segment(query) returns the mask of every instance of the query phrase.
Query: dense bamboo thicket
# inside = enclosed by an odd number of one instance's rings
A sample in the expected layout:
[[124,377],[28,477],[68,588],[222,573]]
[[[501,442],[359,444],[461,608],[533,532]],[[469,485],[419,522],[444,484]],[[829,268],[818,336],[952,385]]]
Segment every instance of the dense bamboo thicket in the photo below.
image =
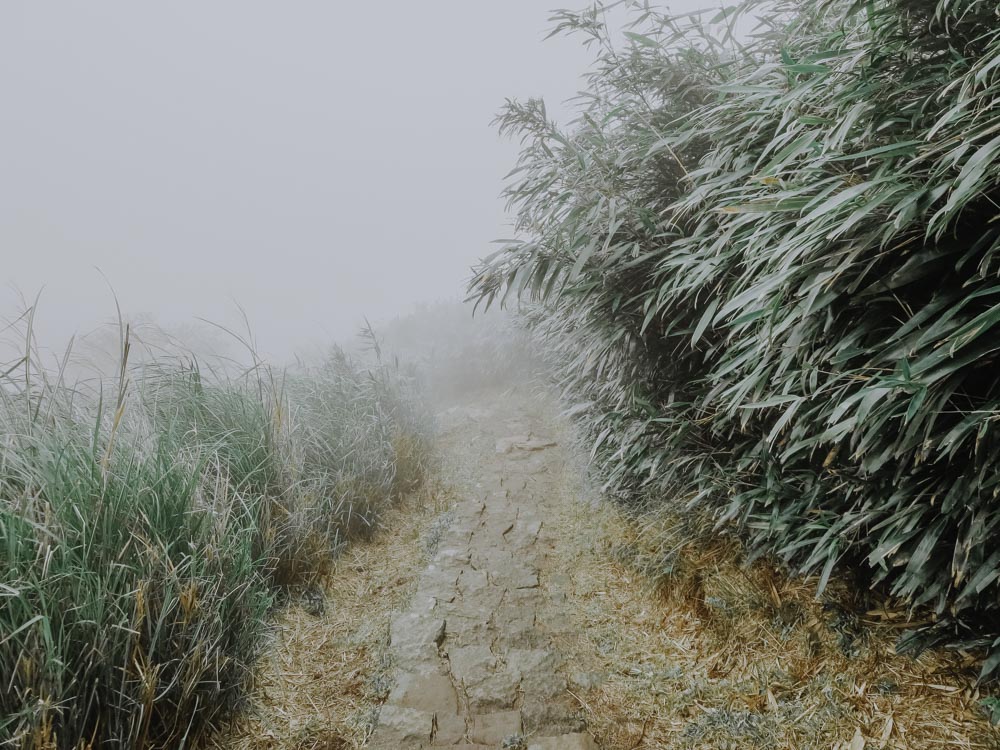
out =
[[269,609],[283,593],[319,576],[343,542],[373,525],[385,504],[420,481],[427,440],[422,411],[405,375],[380,363],[362,367],[336,350],[325,363],[280,376],[259,363],[240,377],[206,373],[193,364],[167,360],[131,369],[126,336],[117,380],[71,386],[27,357],[2,377],[0,393],[0,746],[36,750],[101,747],[190,748],[207,724],[236,700],[249,677]]
[[674,18],[643,5],[620,43],[597,10],[558,15],[556,32],[582,34],[598,55],[573,123],[564,129],[549,121],[541,101],[510,102],[499,118],[501,131],[522,138],[523,151],[507,192],[521,237],[484,262],[473,280],[473,294],[484,301],[521,298],[534,328],[559,360],[564,383],[587,426],[611,490],[660,499],[741,527],[753,552],[775,554],[801,572],[817,573],[821,590],[834,570],[851,568],[922,613],[921,642],[962,643],[986,648],[985,675],[1000,665],[995,622],[1000,609],[1000,428],[1000,279],[1000,21],[996,3],[982,0],[809,0],[783,3],[752,0],[719,15]]

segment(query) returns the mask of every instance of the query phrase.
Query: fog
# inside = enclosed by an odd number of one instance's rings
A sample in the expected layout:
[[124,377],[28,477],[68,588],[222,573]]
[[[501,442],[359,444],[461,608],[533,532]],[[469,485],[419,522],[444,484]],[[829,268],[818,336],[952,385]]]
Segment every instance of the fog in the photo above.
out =
[[129,0],[60,3],[8,2],[0,6],[0,239],[4,259],[0,317],[8,321],[41,291],[35,327],[42,344],[59,350],[72,334],[92,331],[114,317],[116,295],[126,315],[180,330],[201,318],[239,327],[242,305],[263,354],[284,360],[297,351],[352,334],[364,316],[377,320],[405,313],[418,301],[460,297],[470,266],[490,249],[489,241],[509,234],[499,193],[517,147],[498,138],[490,122],[507,97],[544,96],[555,119],[566,118],[565,100],[574,95],[591,56],[574,38],[546,40],[550,3],[537,0],[353,3],[245,0],[155,3]]

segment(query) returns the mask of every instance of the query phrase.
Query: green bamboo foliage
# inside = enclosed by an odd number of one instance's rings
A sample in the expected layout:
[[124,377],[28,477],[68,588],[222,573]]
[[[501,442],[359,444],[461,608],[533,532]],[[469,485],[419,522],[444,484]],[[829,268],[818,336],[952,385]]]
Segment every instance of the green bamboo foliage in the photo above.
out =
[[[547,121],[541,102],[510,102],[498,120],[502,131],[522,137],[523,151],[507,192],[522,237],[482,264],[471,286],[482,302],[520,298],[535,329],[560,359],[566,387],[590,429],[611,490],[672,498],[740,525],[755,552],[775,553],[802,572],[817,573],[821,590],[838,564],[861,566],[873,582],[936,618],[925,639],[993,647],[984,675],[1000,665],[993,621],[1000,605],[999,472],[1000,351],[1000,20],[993,2],[908,0],[772,2],[751,0],[714,17],[674,18],[640,6],[623,44],[615,45],[599,11],[557,15],[557,32],[581,33],[600,51],[576,120],[564,130]],[[754,15],[760,19],[752,38],[729,33]]]

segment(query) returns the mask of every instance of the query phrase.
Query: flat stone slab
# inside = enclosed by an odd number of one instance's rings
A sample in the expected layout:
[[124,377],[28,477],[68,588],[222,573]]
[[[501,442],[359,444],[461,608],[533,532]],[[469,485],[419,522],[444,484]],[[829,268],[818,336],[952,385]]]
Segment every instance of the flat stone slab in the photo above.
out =
[[487,588],[489,585],[489,578],[486,571],[467,568],[462,571],[458,579],[457,584],[458,591],[464,597]]
[[446,624],[443,618],[428,615],[418,612],[411,612],[400,615],[393,619],[390,628],[390,645],[397,651],[405,651],[412,648],[418,648],[429,645],[438,646],[444,639]]
[[522,731],[521,715],[519,711],[506,711],[494,713],[473,715],[469,735],[472,741],[487,745],[498,746],[507,738],[520,735]]
[[465,683],[465,692],[470,709],[497,711],[513,708],[516,702],[520,683],[520,676],[515,672],[504,670],[490,675],[481,681],[471,684]]
[[467,733],[467,722],[465,714],[451,714],[438,712],[435,716],[434,731],[431,746],[451,746],[464,741]]
[[450,714],[458,714],[458,697],[450,676],[438,673],[425,674],[403,673],[397,677],[397,682],[387,699],[386,703],[433,713],[443,712]]
[[404,743],[429,743],[433,732],[434,720],[434,713],[388,704],[383,706],[380,712],[378,727],[372,739],[373,747],[398,747]]
[[476,614],[472,619],[464,616],[465,610],[461,606],[455,607],[450,606],[445,609],[448,613],[448,622],[447,639],[445,649],[449,650],[457,646],[465,646],[489,641],[490,621],[478,619],[482,615]]
[[451,672],[458,681],[466,683],[480,681],[491,674],[496,667],[497,659],[488,645],[481,644],[469,646],[457,647],[449,649],[448,654]]

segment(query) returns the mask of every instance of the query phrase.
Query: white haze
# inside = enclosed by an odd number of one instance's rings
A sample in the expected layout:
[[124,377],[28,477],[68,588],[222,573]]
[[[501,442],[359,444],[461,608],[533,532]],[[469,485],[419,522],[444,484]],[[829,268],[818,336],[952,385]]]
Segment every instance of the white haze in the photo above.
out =
[[[244,308],[263,354],[285,360],[295,351],[353,333],[364,315],[376,320],[407,312],[418,301],[458,297],[474,261],[491,250],[490,241],[508,234],[499,191],[516,153],[515,145],[500,141],[490,123],[506,97],[544,96],[553,115],[562,120],[592,56],[575,39],[542,40],[549,27],[549,2],[444,0],[343,3],[330,0],[184,0],[158,3],[135,0],[8,1],[0,5],[0,231],[4,283],[0,288],[0,319],[8,320],[42,290],[35,329],[42,343],[57,350],[74,334],[91,332],[114,316],[113,288],[126,314],[181,331],[200,318],[240,327],[237,303]],[[671,6],[677,12],[702,4],[691,0]]]

